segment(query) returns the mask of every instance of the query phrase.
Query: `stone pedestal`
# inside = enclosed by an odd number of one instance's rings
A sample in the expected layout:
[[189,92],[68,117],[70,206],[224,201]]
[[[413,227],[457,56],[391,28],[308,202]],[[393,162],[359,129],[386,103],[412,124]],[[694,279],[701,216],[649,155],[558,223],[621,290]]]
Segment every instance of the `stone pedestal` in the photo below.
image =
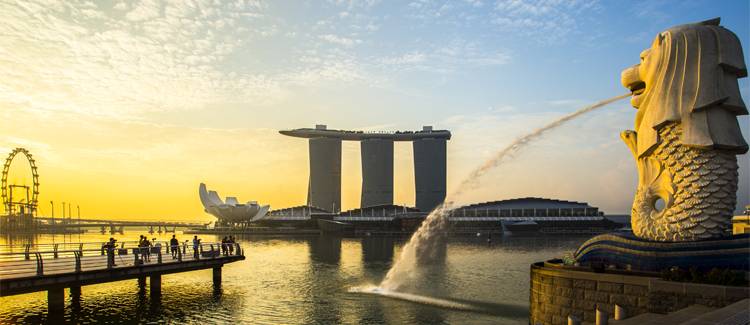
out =
[[579,264],[593,266],[598,263],[601,267],[614,267],[620,269],[654,272],[659,272],[675,267],[686,269],[694,268],[703,271],[708,271],[714,268],[725,270],[750,271],[750,234],[735,235],[727,238],[687,242],[657,242],[639,238],[628,232],[621,232],[598,235],[586,241],[575,253],[575,259]]
[[573,315],[587,322],[595,322],[597,307],[610,315],[614,315],[615,305],[622,306],[629,317],[648,312],[663,314],[679,310],[694,304],[698,304],[720,308],[740,300],[750,297],[750,288],[664,281],[656,277],[619,272],[615,273],[597,273],[580,269],[567,268],[558,264],[538,262],[531,266],[530,311],[530,324],[567,324],[568,316]]

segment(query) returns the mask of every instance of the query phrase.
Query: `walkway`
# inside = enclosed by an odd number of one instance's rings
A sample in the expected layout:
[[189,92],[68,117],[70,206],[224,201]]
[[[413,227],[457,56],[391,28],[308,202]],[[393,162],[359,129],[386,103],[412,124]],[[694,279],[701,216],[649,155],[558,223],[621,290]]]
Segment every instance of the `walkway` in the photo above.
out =
[[160,294],[161,282],[161,275],[166,274],[212,268],[214,284],[221,285],[221,269],[224,264],[246,259],[239,243],[225,245],[226,250],[222,249],[222,243],[206,243],[199,246],[196,255],[192,245],[181,244],[174,256],[165,243],[159,243],[161,247],[152,247],[150,254],[144,254],[146,249],[136,247],[138,243],[119,243],[111,256],[101,243],[77,243],[75,244],[52,244],[19,247],[4,246],[0,247],[0,297],[39,291],[48,291],[48,302],[50,310],[61,309],[64,304],[64,288],[71,288],[71,291],[80,291],[81,286],[86,285],[131,279],[138,279],[141,286],[145,286],[145,276],[151,277],[150,288],[152,296]]

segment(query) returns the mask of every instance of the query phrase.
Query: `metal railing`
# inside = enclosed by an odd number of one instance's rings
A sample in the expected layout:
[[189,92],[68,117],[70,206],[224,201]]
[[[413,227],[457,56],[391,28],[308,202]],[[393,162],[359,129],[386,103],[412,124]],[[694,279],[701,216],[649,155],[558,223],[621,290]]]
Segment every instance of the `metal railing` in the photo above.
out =
[[114,247],[100,242],[78,243],[68,243],[24,245],[0,253],[0,280],[12,278],[108,269],[123,267],[155,265],[170,263],[178,263],[206,259],[214,259],[229,256],[243,256],[244,252],[239,243],[202,243],[195,245],[186,241],[174,246],[164,241],[154,242],[153,246],[147,247],[139,247],[137,241],[117,243]]

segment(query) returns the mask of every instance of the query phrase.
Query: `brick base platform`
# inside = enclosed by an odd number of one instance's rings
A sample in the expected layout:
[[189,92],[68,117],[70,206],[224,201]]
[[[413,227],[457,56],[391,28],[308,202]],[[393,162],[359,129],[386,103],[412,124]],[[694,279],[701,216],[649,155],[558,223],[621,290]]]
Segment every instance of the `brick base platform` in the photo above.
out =
[[543,324],[567,324],[568,315],[576,315],[586,322],[594,322],[596,306],[612,315],[616,304],[623,306],[630,317],[647,312],[654,313],[669,313],[696,304],[714,307],[723,307],[740,300],[750,297],[750,288],[665,281],[655,277],[617,273],[596,273],[580,269],[567,268],[556,264],[540,262],[531,265],[530,316],[530,325]]

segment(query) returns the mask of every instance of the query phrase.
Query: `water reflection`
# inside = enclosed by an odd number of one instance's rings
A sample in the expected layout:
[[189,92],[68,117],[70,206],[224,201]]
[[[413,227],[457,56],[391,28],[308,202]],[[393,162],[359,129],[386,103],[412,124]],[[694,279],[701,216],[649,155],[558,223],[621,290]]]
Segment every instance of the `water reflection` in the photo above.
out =
[[362,261],[366,264],[374,262],[391,262],[393,258],[394,254],[395,239],[391,237],[365,237],[361,239],[362,253]]
[[[245,250],[247,260],[224,266],[222,286],[214,288],[210,270],[162,275],[161,297],[151,297],[148,283],[140,293],[137,279],[82,287],[81,295],[69,294],[62,321],[46,314],[46,292],[0,298],[0,323],[88,323],[191,323],[316,324],[349,323],[373,324],[388,323],[430,324],[439,323],[462,324],[526,324],[526,306],[514,307],[510,305],[528,303],[528,270],[531,263],[561,255],[574,249],[588,237],[493,237],[493,244],[488,244],[485,238],[451,238],[442,262],[421,267],[413,288],[416,294],[454,299],[481,306],[488,311],[480,313],[453,310],[376,296],[351,294],[347,290],[354,286],[379,283],[399,254],[405,239],[374,237],[360,238],[344,238],[327,236],[299,238],[264,238],[235,236]],[[82,241],[94,242],[106,240],[110,235],[84,234]],[[116,236],[119,240],[137,239],[139,232]],[[52,242],[50,234],[33,238],[38,243]],[[214,236],[198,236],[207,242],[219,239]],[[177,233],[178,239],[183,240],[193,237]],[[7,244],[11,239],[0,237],[0,244]],[[58,234],[53,240],[61,242],[63,237]],[[13,241],[30,239],[15,237]],[[78,238],[65,238],[71,242]]]
[[342,282],[341,273],[339,270],[341,258],[342,242],[342,238],[337,236],[321,235],[322,236],[309,238],[308,241],[310,257],[312,263],[309,264],[309,269],[305,283],[308,288],[305,292],[305,299],[311,303],[306,304],[305,323],[312,324],[334,324],[342,322],[339,301],[337,298],[337,285]]
[[313,261],[315,261],[330,264],[337,264],[340,262],[341,254],[341,248],[342,238],[338,236],[328,235],[320,235],[322,236],[313,237],[308,240],[310,256]]

